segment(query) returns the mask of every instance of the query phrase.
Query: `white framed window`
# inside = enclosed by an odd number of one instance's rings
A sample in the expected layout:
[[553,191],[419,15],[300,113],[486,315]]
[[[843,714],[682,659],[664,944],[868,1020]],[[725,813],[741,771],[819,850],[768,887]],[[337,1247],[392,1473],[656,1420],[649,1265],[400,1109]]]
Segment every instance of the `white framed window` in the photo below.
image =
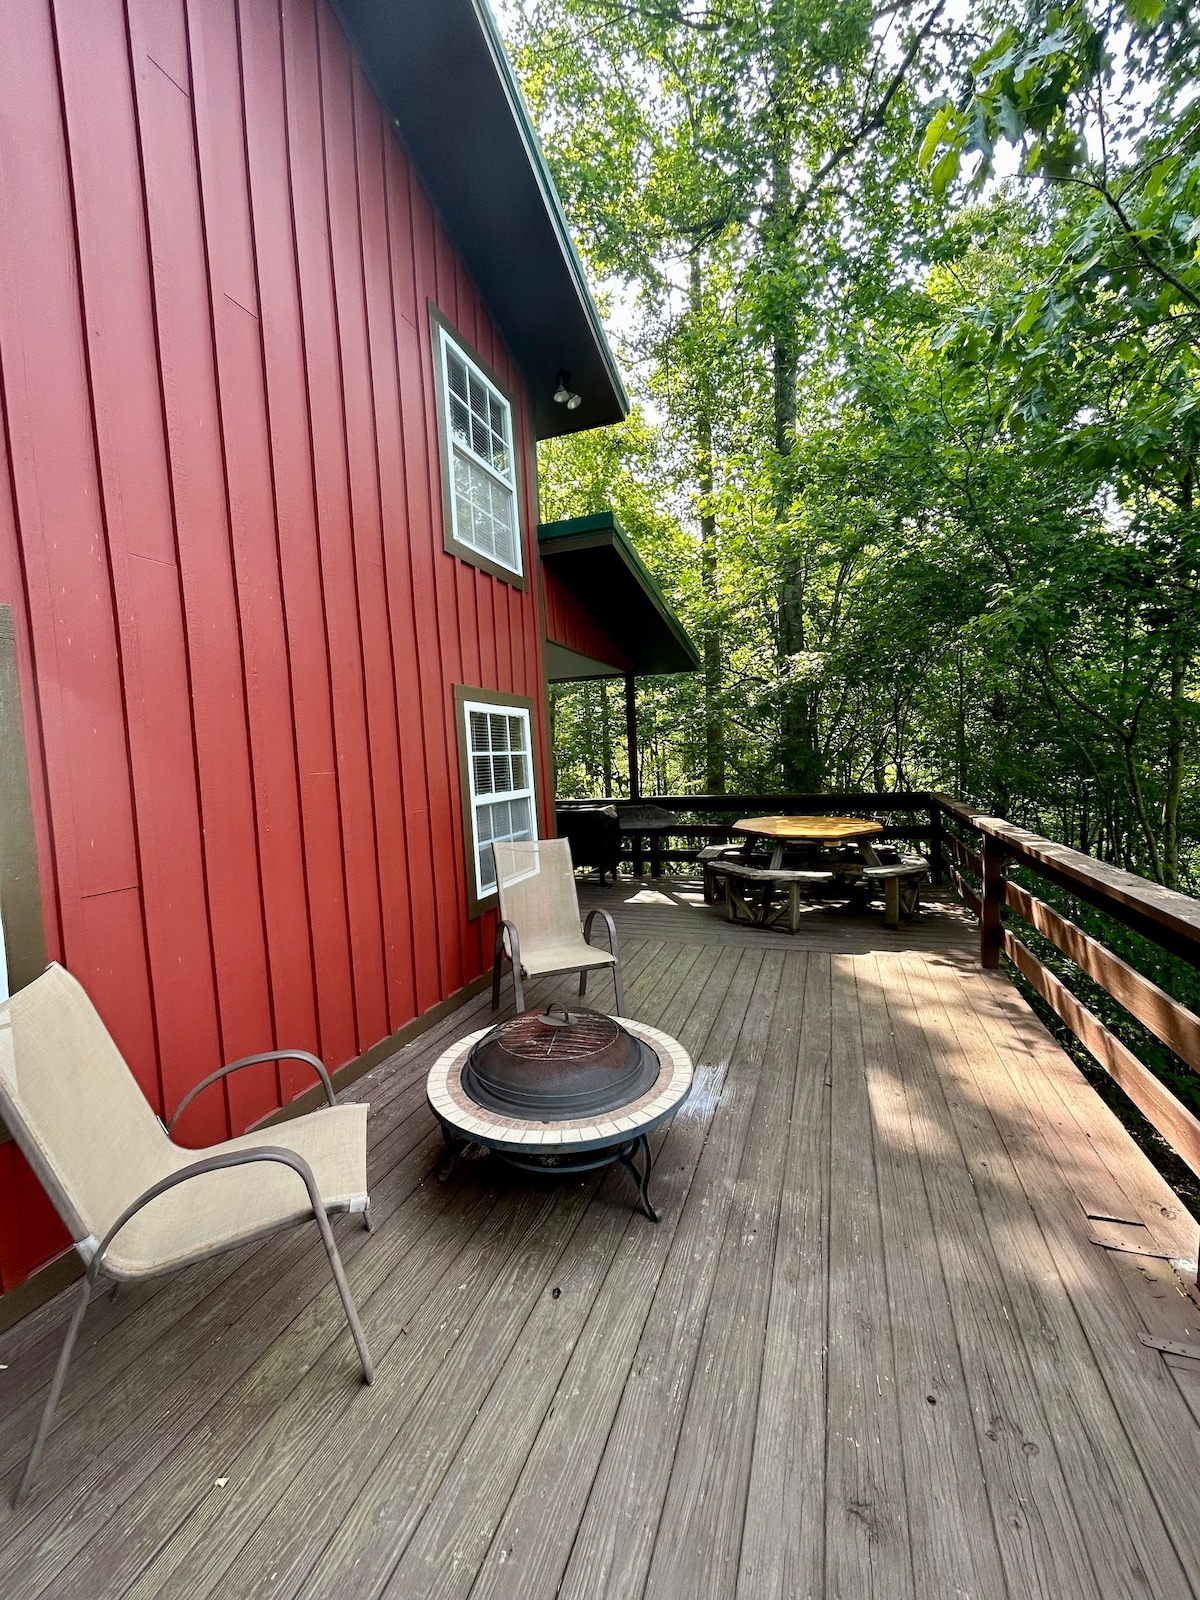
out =
[[464,766],[463,791],[469,869],[472,874],[471,910],[478,911],[497,892],[492,843],[538,838],[538,829],[530,704],[519,697],[498,695],[457,686],[460,759]]
[[523,578],[518,488],[511,399],[431,306],[437,372],[447,549],[501,576]]

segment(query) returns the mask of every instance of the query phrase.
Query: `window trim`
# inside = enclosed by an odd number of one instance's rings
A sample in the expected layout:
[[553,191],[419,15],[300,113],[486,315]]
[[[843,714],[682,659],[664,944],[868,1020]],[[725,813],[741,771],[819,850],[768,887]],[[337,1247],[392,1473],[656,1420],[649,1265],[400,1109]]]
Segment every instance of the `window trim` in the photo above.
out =
[[[523,505],[522,444],[519,428],[519,411],[516,396],[465,338],[455,328],[431,299],[428,303],[438,427],[438,443],[442,497],[444,549],[452,555],[521,590],[528,590],[528,566]],[[453,447],[446,388],[443,345],[448,340],[505,401],[509,408],[510,442],[512,457],[516,544],[520,570],[511,569],[458,538],[455,529],[455,504],[453,478]],[[479,463],[501,482],[499,474],[485,463]],[[479,461],[472,451],[471,460]]]
[[475,826],[475,800],[473,789],[470,742],[467,714],[467,706],[492,706],[502,709],[525,712],[528,718],[529,737],[530,785],[536,837],[542,837],[542,821],[535,742],[537,730],[534,702],[531,697],[457,684],[453,685],[459,765],[468,909],[469,918],[474,918],[495,907],[498,897],[496,891],[480,895],[478,878],[478,853]]

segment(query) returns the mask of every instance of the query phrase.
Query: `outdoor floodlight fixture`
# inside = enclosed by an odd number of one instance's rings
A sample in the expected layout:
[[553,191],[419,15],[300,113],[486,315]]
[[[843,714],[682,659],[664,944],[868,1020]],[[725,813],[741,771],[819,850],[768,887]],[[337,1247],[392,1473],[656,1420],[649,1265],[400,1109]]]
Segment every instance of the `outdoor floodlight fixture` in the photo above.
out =
[[569,411],[577,409],[581,403],[581,396],[569,388],[569,373],[565,371],[560,371],[556,379],[557,386],[553,397],[556,403],[565,405]]

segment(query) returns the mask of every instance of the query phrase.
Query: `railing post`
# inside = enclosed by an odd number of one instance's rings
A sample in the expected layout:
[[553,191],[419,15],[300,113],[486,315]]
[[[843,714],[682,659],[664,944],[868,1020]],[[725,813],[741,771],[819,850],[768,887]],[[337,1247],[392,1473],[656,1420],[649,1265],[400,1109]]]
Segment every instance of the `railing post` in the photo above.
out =
[[982,858],[982,888],[980,914],[980,952],[981,966],[985,968],[997,968],[1000,964],[1002,937],[1001,911],[1004,903],[1004,868],[1006,853],[1000,842],[985,831],[981,838]]
[[945,877],[943,831],[941,808],[937,801],[931,800],[929,808],[930,818],[930,861],[932,882],[938,885],[943,884]]

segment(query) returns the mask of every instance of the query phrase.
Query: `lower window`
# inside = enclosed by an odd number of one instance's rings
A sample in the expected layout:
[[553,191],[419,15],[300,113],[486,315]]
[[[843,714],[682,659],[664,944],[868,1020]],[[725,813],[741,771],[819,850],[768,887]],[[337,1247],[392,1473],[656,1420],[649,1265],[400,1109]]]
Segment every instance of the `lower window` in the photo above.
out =
[[456,686],[460,763],[463,770],[463,803],[472,914],[484,909],[496,893],[496,884],[492,842],[535,839],[538,835],[533,763],[530,702],[522,698]]

